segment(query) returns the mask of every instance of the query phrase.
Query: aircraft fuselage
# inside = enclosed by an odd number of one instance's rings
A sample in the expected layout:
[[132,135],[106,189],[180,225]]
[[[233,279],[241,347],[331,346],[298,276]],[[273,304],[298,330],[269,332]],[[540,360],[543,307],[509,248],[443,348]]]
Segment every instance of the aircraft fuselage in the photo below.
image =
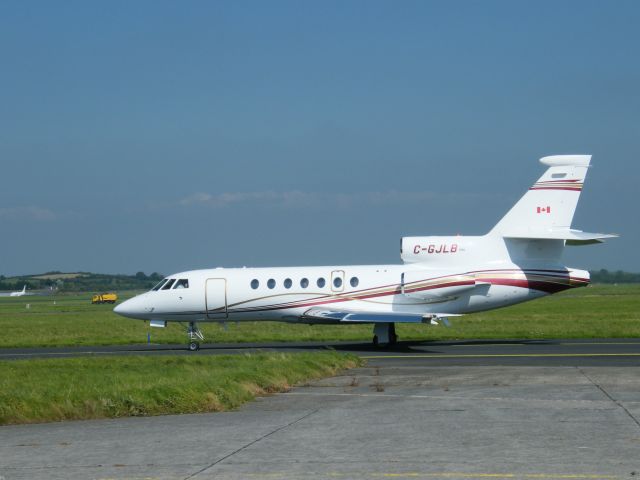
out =
[[[214,322],[269,320],[310,323],[341,323],[336,321],[305,318],[305,312],[312,308],[327,307],[350,311],[366,311],[383,313],[440,314],[466,314],[511,305],[577,286],[588,285],[589,279],[588,272],[561,268],[537,270],[520,268],[513,265],[501,265],[499,269],[477,268],[456,272],[437,269],[426,271],[415,265],[333,266],[258,268],[223,268],[188,271],[169,276],[159,288],[138,296],[116,307],[115,311],[123,316],[147,320]],[[181,280],[187,280],[188,288],[175,285]],[[410,282],[402,281],[408,273],[413,274]]]

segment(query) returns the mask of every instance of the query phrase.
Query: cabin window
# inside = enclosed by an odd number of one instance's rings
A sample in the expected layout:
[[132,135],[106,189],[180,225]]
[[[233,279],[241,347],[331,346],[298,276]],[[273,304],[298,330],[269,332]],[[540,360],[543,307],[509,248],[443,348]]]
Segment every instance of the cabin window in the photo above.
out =
[[356,277],[351,277],[350,282],[351,287],[355,288],[356,287],[357,287],[359,283],[359,279]]
[[290,278],[286,278],[284,281],[284,287],[287,289],[291,288],[292,284],[292,280]]
[[179,279],[173,288],[176,289],[184,289],[189,288],[189,283],[188,279]]
[[273,279],[269,279],[267,283],[267,285],[269,289],[273,289],[275,287],[276,283],[277,282]]
[[319,288],[323,288],[325,286],[326,282],[324,278],[322,277],[321,277],[317,279],[317,285]]
[[156,291],[160,289],[162,286],[167,280],[166,278],[162,280],[157,284],[157,285],[152,288],[152,291]]
[[255,290],[256,289],[259,287],[259,281],[257,279],[253,279],[250,284],[251,288]]
[[162,288],[162,290],[169,290],[172,286],[175,283],[176,279],[170,279]]
[[306,278],[302,278],[300,281],[300,286],[305,289],[307,288],[309,284],[309,280]]
[[334,288],[340,288],[342,285],[342,278],[338,277],[335,277],[333,281]]

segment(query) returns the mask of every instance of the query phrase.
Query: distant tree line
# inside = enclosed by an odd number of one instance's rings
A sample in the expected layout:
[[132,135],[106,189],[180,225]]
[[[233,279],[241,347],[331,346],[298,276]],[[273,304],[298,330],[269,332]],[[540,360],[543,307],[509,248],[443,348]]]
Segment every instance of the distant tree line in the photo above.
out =
[[[21,290],[25,284],[28,290],[55,290],[61,292],[98,292],[132,290],[146,290],[151,288],[162,279],[163,275],[155,272],[147,276],[144,272],[138,272],[134,275],[115,275],[87,273],[83,272],[72,278],[34,278],[34,276],[7,277],[0,275],[0,291]],[[39,276],[54,276],[62,272],[48,272]]]
[[603,269],[596,271],[590,271],[591,279],[591,283],[640,283],[640,273],[635,273],[625,272],[621,270],[613,271],[609,271],[605,269]]
[[[73,278],[44,279],[31,276],[12,277],[8,278],[0,274],[0,291],[20,291],[25,284],[28,290],[55,290],[61,292],[97,292],[136,290],[148,290],[164,277],[157,272],[147,275],[141,271],[133,275],[117,275],[86,273],[79,273],[77,277]],[[603,269],[596,271],[590,271],[592,283],[640,283],[640,273],[632,273],[619,270],[613,271]],[[37,276],[56,275],[62,272],[48,272]]]

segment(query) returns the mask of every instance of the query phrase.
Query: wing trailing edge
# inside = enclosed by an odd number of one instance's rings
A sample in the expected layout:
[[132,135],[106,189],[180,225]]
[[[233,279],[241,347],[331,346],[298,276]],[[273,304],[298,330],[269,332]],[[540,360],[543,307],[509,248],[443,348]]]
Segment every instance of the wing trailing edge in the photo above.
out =
[[303,314],[303,319],[308,320],[330,321],[331,320],[342,323],[420,323],[437,324],[439,319],[446,323],[446,317],[455,316],[461,316],[461,314],[435,313],[429,313],[425,314],[417,313],[383,312],[355,311],[338,310],[316,307],[308,310]]

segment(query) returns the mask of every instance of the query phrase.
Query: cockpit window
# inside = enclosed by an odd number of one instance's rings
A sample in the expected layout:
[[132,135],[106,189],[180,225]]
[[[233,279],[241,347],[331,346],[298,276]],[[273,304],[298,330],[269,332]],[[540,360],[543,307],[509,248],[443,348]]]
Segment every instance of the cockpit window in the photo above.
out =
[[175,283],[176,279],[170,279],[162,288],[162,290],[169,290],[172,286]]
[[156,291],[160,289],[162,286],[167,280],[166,278],[162,280],[152,288],[152,291]]
[[184,289],[189,288],[189,283],[188,279],[179,279],[175,284],[174,289]]

